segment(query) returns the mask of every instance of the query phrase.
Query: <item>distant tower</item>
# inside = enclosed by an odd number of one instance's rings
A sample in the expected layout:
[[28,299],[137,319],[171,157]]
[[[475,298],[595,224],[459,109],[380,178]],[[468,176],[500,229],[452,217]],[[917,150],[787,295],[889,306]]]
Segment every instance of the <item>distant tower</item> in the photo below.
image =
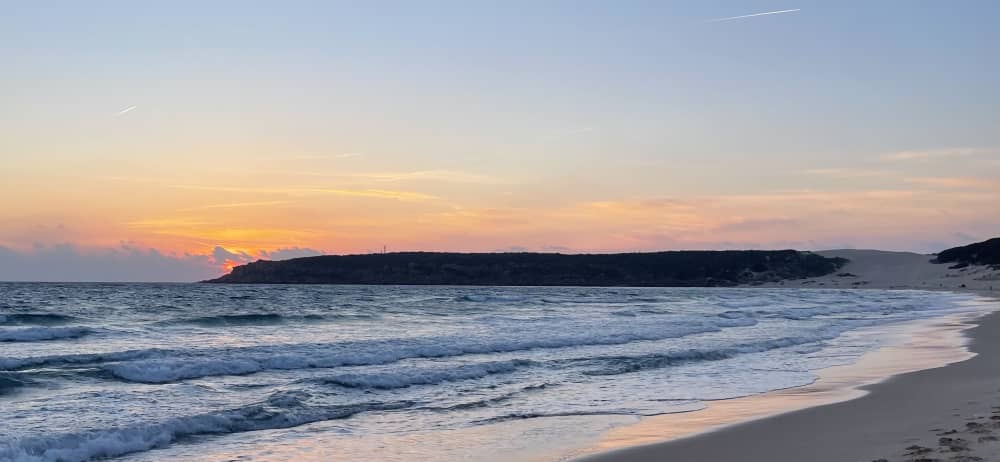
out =
[[383,252],[381,253],[386,254],[387,252],[387,246],[385,245],[383,245]]

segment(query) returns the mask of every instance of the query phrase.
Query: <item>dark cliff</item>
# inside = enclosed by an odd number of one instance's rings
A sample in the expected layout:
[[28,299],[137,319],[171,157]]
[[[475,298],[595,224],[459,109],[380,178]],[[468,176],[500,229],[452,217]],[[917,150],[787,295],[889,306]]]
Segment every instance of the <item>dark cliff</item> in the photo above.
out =
[[836,271],[846,260],[791,250],[774,251],[681,251],[642,253],[568,255],[545,253],[427,253],[423,252],[309,257],[280,261],[259,261],[235,267],[230,274],[205,282],[218,283],[390,284],[413,285],[498,285],[555,286],[727,286],[820,276]]

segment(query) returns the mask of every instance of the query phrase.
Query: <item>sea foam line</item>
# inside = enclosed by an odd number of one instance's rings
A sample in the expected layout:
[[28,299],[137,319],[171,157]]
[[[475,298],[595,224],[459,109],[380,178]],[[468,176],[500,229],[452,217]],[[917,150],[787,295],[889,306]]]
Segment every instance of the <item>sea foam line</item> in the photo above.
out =
[[758,321],[752,318],[729,319],[712,316],[692,319],[640,324],[625,323],[582,330],[505,332],[500,335],[481,337],[455,336],[316,344],[194,350],[136,350],[98,354],[61,355],[23,358],[0,358],[0,370],[19,370],[28,368],[67,365],[94,365],[123,380],[144,383],[165,383],[204,377],[248,374],[269,370],[288,370],[390,364],[405,359],[454,357],[472,354],[506,353],[536,349],[548,349],[600,345],[617,345],[640,341],[653,341],[719,331],[725,328],[755,325]]
[[275,395],[265,402],[234,409],[170,419],[159,423],[141,424],[75,433],[16,438],[6,441],[0,440],[0,460],[23,462],[83,462],[96,459],[110,458],[167,446],[181,438],[199,435],[228,434],[262,430],[288,428],[315,422],[347,418],[364,412],[402,409],[413,405],[409,402],[383,403],[366,403],[330,406],[308,406],[297,396]]

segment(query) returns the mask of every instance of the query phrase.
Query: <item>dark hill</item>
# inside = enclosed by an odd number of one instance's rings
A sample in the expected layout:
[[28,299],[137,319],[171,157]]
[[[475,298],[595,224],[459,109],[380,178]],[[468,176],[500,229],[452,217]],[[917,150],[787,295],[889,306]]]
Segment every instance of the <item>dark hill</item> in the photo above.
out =
[[643,253],[569,255],[545,253],[427,253],[423,252],[309,257],[280,261],[259,261],[235,267],[230,274],[205,282],[220,283],[390,284],[419,285],[625,286],[724,286],[820,276],[836,271],[847,260],[791,250],[774,251],[682,251]]
[[951,248],[943,251],[938,254],[935,260],[936,263],[953,263],[964,266],[971,265],[983,265],[1000,266],[1000,238],[994,238],[981,242],[959,247]]

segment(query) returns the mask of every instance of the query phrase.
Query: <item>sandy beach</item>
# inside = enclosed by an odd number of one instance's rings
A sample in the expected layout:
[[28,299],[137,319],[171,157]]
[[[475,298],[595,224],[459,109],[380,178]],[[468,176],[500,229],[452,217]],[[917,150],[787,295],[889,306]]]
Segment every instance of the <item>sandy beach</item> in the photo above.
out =
[[[974,327],[958,329],[967,342],[966,358],[937,358],[944,366],[901,373],[860,363],[853,370],[868,370],[872,377],[881,373],[891,376],[868,385],[848,388],[810,387],[767,393],[740,404],[716,403],[717,412],[743,422],[689,436],[677,434],[668,417],[657,423],[657,417],[622,433],[618,442],[610,441],[607,446],[628,446],[581,458],[580,462],[713,461],[733,460],[770,462],[793,461],[967,461],[996,460],[1000,455],[1000,368],[996,367],[1000,354],[1000,313],[994,312],[974,321]],[[994,301],[992,287],[997,285],[997,271],[986,268],[967,268],[962,271],[930,263],[931,256],[898,252],[848,250],[820,252],[828,256],[843,256],[852,260],[836,275],[779,284],[786,287],[856,287],[969,291]],[[936,340],[916,331],[910,335],[915,345],[931,346]],[[658,443],[645,442],[658,434],[662,435]]]
[[839,270],[826,276],[796,280],[790,280],[761,285],[765,287],[903,289],[969,291],[989,295],[994,292],[1000,293],[1000,269],[995,269],[988,266],[969,266],[958,268],[950,264],[933,264],[934,255],[876,250],[843,249],[815,252],[826,257],[840,257],[850,261]]

